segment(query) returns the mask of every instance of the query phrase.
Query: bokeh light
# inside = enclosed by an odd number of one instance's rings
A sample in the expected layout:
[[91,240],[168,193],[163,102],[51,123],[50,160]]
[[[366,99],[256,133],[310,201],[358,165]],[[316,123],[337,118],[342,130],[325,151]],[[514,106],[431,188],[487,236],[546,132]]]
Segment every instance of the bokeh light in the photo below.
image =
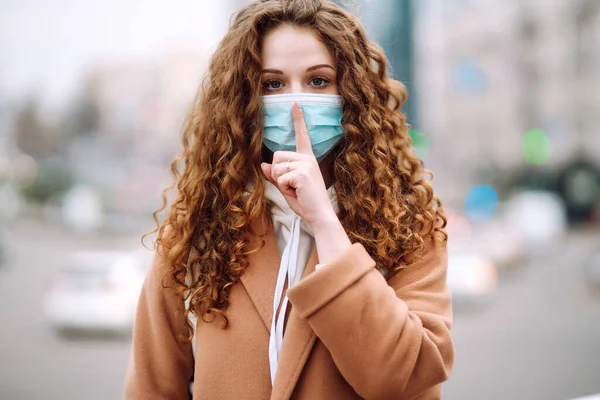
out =
[[420,131],[416,129],[411,129],[409,133],[412,142],[413,148],[415,152],[418,157],[424,160],[428,156],[430,149],[430,142],[428,138]]
[[480,221],[491,219],[496,214],[498,207],[498,197],[496,192],[491,186],[476,186],[469,191],[466,198],[465,205],[467,215],[473,220]]
[[469,219],[457,213],[449,207],[446,211],[447,224],[446,229],[449,239],[449,243],[452,248],[465,248],[470,244],[472,233],[472,227]]
[[543,165],[548,161],[551,151],[551,142],[549,137],[543,130],[537,129],[528,131],[523,137],[522,142],[522,152],[526,162],[535,165]]
[[457,92],[467,94],[479,94],[485,92],[487,85],[487,74],[478,61],[469,59],[462,59],[455,63],[452,68],[452,81]]

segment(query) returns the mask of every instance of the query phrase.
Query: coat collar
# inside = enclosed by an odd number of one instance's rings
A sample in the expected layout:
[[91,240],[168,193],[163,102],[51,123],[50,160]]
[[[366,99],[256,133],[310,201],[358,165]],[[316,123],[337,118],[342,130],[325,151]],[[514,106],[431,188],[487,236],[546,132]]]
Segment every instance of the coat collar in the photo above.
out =
[[[248,256],[249,266],[241,277],[241,281],[264,324],[265,328],[269,334],[273,313],[273,300],[278,271],[281,258],[271,223],[267,229],[264,223],[257,222],[252,225],[252,230],[255,234],[248,234],[249,249],[257,249]],[[301,318],[292,306],[289,314],[284,333],[284,338],[278,364],[278,368],[272,392],[271,399],[289,399],[305,365],[316,339],[315,334],[306,320]],[[303,277],[313,272],[318,261],[316,245],[313,249],[304,272]],[[267,231],[264,247],[260,248],[262,242],[257,233],[264,232]]]

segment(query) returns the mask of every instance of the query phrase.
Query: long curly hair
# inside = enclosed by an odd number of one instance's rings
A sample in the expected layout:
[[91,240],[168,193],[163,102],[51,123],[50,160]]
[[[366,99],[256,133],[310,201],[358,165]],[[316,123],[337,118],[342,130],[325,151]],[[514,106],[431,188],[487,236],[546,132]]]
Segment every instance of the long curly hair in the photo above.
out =
[[[162,193],[163,205],[153,214],[157,227],[151,234],[157,233],[156,246],[165,248],[170,280],[189,303],[184,317],[188,325],[187,339],[191,338],[193,328],[187,319],[190,312],[211,323],[218,316],[227,328],[226,312],[230,291],[248,266],[248,255],[257,249],[249,248],[248,232],[264,239],[267,232],[251,232],[251,224],[257,221],[268,227],[270,223],[269,207],[265,195],[265,179],[261,170],[263,139],[261,68],[261,40],[268,31],[282,24],[292,24],[314,29],[336,60],[339,92],[344,99],[343,124],[345,135],[331,154],[340,219],[351,241],[361,243],[383,271],[394,273],[415,261],[423,251],[428,238],[443,246],[447,240],[443,209],[430,184],[431,174],[424,169],[423,162],[413,153],[406,120],[400,109],[407,96],[404,86],[388,76],[386,59],[382,50],[368,40],[358,20],[329,0],[259,0],[251,3],[236,14],[227,33],[212,57],[207,74],[193,104],[183,130],[183,150],[171,165],[174,183]],[[172,205],[168,207],[167,195],[171,190],[177,193]],[[158,214],[167,211],[164,222],[159,222]],[[255,189],[248,193],[249,183]]]

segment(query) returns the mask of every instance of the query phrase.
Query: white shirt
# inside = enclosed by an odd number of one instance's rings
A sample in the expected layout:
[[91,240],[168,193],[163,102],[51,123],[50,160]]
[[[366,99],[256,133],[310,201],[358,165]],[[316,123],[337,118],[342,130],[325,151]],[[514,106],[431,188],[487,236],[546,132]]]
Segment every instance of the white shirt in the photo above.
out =
[[[300,281],[314,245],[314,236],[308,225],[297,215],[293,211],[286,202],[285,198],[273,184],[266,182],[266,190],[265,194],[271,205],[271,212],[273,220],[274,232],[281,255],[281,260],[273,303],[273,318],[271,328],[269,344],[269,356],[271,379],[273,384],[276,372],[283,339],[285,317],[288,304],[288,297],[282,294],[286,283],[291,287]],[[338,210],[335,193],[332,186],[327,192],[336,213]]]

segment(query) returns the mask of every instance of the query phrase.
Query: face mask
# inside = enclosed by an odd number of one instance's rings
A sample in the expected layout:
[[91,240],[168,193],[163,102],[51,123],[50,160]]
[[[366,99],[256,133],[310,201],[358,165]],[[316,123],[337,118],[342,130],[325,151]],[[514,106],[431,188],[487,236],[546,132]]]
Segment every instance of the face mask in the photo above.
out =
[[325,156],[339,141],[344,134],[341,122],[343,109],[343,97],[336,95],[295,93],[297,94],[286,94],[263,96],[263,115],[264,131],[263,142],[270,151],[296,151],[296,147],[294,125],[291,110],[294,102],[298,102],[303,111],[311,142],[313,151],[318,161],[322,160]]

